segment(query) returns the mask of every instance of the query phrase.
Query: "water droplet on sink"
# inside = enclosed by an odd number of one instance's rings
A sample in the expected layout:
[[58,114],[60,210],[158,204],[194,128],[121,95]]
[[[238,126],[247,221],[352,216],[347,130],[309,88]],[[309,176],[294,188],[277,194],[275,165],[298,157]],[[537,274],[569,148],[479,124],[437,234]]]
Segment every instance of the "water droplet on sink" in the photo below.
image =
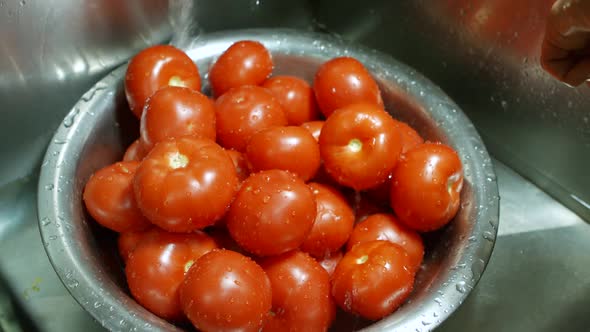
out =
[[93,306],[94,308],[98,308],[102,306],[102,303],[97,301],[98,302],[94,302]]
[[46,190],[50,191],[54,189],[54,185],[52,184],[49,184],[45,185],[44,189],[45,187],[45,191]]
[[494,237],[493,233],[492,233],[488,231],[487,231],[482,234],[482,235],[484,239],[491,242],[494,241]]
[[465,281],[460,281],[456,284],[456,288],[458,292],[462,293],[466,293],[468,291],[468,287]]
[[68,116],[67,115],[63,122],[64,127],[68,128],[72,126],[74,122],[77,115],[79,114],[80,110],[80,109],[76,107]]
[[51,220],[47,217],[45,217],[41,219],[42,226],[49,226],[47,225],[51,224]]

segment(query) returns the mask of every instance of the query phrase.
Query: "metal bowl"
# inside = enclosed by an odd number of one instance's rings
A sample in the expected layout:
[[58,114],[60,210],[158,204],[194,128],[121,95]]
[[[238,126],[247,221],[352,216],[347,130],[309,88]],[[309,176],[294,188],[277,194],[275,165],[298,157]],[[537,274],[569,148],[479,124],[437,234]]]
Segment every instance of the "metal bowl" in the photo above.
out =
[[[462,303],[478,281],[489,259],[495,241],[499,215],[499,201],[496,179],[489,155],[473,125],[454,102],[434,84],[410,68],[381,53],[344,42],[326,35],[287,30],[246,30],[209,34],[197,39],[185,50],[205,74],[213,60],[235,41],[245,39],[260,40],[272,53],[275,65],[274,74],[294,74],[311,81],[316,70],[323,61],[336,56],[352,56],[363,62],[372,73],[380,86],[386,108],[397,118],[409,123],[421,133],[425,139],[441,141],[452,146],[458,151],[464,166],[465,180],[460,211],[454,220],[442,230],[425,236],[427,254],[416,281],[415,289],[407,303],[390,316],[373,323],[361,321],[339,325],[350,330],[429,331],[441,323]],[[138,135],[138,122],[128,110],[123,90],[124,65],[112,72],[87,92],[66,116],[49,145],[41,171],[38,193],[38,211],[40,232],[53,267],[73,297],[108,330],[181,330],[150,313],[131,298],[126,288],[123,270],[117,258],[113,234],[99,227],[85,212],[82,202],[83,185],[94,171],[121,158],[124,150]]]

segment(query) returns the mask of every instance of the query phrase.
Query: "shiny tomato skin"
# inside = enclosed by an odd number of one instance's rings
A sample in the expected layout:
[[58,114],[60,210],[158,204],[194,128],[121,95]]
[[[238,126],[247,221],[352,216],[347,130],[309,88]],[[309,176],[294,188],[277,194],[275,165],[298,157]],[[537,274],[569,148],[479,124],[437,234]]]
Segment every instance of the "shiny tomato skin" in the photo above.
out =
[[267,88],[272,93],[282,106],[285,112],[289,125],[297,126],[307,122],[319,119],[320,113],[315,100],[315,96],[311,87],[306,81],[294,76],[274,76],[263,82],[262,87]]
[[314,77],[313,87],[320,110],[327,118],[337,109],[356,103],[368,103],[383,107],[383,103],[378,85],[363,64],[351,57],[338,57],[325,62],[319,69]]
[[333,113],[326,121],[322,129],[319,140],[321,156],[324,162],[324,166],[329,174],[340,184],[359,190],[367,189],[378,185],[386,181],[396,164],[400,154],[402,146],[401,138],[397,126],[391,116],[380,107],[370,104],[353,104],[340,109]]
[[83,198],[86,208],[89,213],[99,224],[116,232],[137,231],[143,230],[150,227],[150,223],[142,214],[135,201],[132,183],[134,176],[139,165],[139,162],[133,161],[125,161],[109,165],[95,172],[86,183],[83,194]]
[[150,237],[157,232],[157,227],[151,227],[146,230],[140,231],[132,231],[120,233],[117,240],[118,251],[123,262],[126,263],[128,259],[131,254],[135,249],[142,241],[145,237]]
[[335,301],[344,311],[372,320],[380,319],[396,310],[406,299],[412,291],[414,280],[414,274],[410,267],[411,263],[406,252],[399,246],[387,241],[371,241],[358,244],[346,253],[337,266],[332,276],[332,294]]
[[[394,120],[396,123],[400,133],[401,138],[402,146],[401,152],[402,154],[424,142],[423,138],[410,126],[402,121]],[[391,181],[392,175],[390,175],[386,181],[376,187],[368,189],[366,193],[369,197],[382,204],[390,201]]]
[[270,282],[262,268],[248,257],[229,250],[215,250],[203,256],[190,268],[180,289],[180,302],[184,312],[195,327],[201,331],[236,331],[255,332],[259,331],[267,320],[272,304],[272,295]]
[[318,142],[313,137],[305,128],[294,126],[288,126],[284,127],[275,127],[262,130],[254,134],[249,141],[246,147],[246,158],[251,171],[255,172],[263,170],[278,169],[289,171],[297,175],[305,181],[311,179],[317,172],[320,166],[320,154]]
[[318,259],[318,263],[327,271],[330,276],[331,277],[338,264],[342,258],[344,253],[340,250],[327,256],[321,259]]
[[215,112],[214,104],[208,97],[197,91],[183,87],[169,86],[156,91],[148,100],[141,117],[140,128],[140,140],[143,148],[148,151],[157,143],[166,139],[187,136],[210,139],[214,141],[216,139]]
[[396,219],[394,215],[385,213],[377,213],[369,216],[361,222],[355,225],[354,229],[347,244],[347,251],[351,250],[353,246],[366,242],[378,240],[385,240],[397,244],[408,253],[408,257],[412,263],[412,267],[414,271],[418,270],[422,262],[424,254],[424,245],[422,239],[418,233],[404,225]]
[[460,194],[463,183],[463,174],[461,161],[458,155],[451,147],[438,143],[424,143],[405,153],[393,173],[391,192],[391,206],[400,221],[415,230],[423,232],[436,230],[447,224],[456,214],[460,206]]
[[327,185],[316,183],[309,183],[308,185],[315,196],[317,208],[317,212],[313,226],[310,232],[301,246],[301,250],[319,259],[329,256],[340,249],[347,241],[352,231],[355,220],[355,216],[345,197],[336,189]]
[[240,184],[248,177],[250,173],[248,164],[246,158],[244,154],[238,151],[230,149],[226,149],[227,154],[230,156],[235,167]]
[[261,130],[277,126],[287,126],[287,119],[281,106],[268,90],[257,86],[242,86],[237,88],[232,89],[218,98],[216,101],[216,130],[218,142],[224,147],[229,149],[233,149],[244,152],[248,142],[252,135]]
[[327,331],[335,315],[335,305],[331,298],[330,291],[330,278],[328,274],[319,263],[307,254],[299,251],[292,251],[284,254],[263,259],[260,264],[270,280],[272,291],[272,315],[262,330],[266,332],[277,331],[290,331],[294,332],[305,331]]
[[232,237],[244,250],[259,256],[277,255],[297,248],[301,245],[312,228],[316,213],[316,202],[313,194],[307,185],[299,178],[293,174],[282,170],[269,170],[251,174],[242,184],[225,218],[228,229]]
[[237,189],[238,180],[235,168],[231,159],[227,154],[224,149],[209,139],[186,137],[171,139],[158,143],[144,159],[138,169],[134,179],[134,190],[137,203],[143,214],[154,224],[170,232],[190,232],[213,224],[224,215]]
[[301,124],[301,128],[302,127],[308,130],[316,140],[317,141],[319,141],[319,137],[324,124],[324,120],[318,120],[314,121],[311,121]]
[[231,89],[246,85],[259,85],[263,83],[272,72],[273,66],[271,55],[264,45],[255,41],[244,40],[234,43],[223,53],[210,69],[209,75],[209,79],[214,96],[220,96],[227,91]]
[[416,130],[406,123],[398,120],[394,120],[399,130],[401,136],[402,146],[402,154],[425,142],[424,140]]
[[143,148],[140,143],[140,139],[136,139],[131,145],[129,145],[124,154],[122,161],[140,161],[144,158],[147,153]]
[[205,234],[199,231],[188,234],[178,234],[155,230],[144,234],[139,243],[128,257],[125,271],[129,288],[132,295],[142,306],[160,317],[177,322],[185,319],[179,300],[179,288],[185,277],[185,273],[196,260],[206,253],[217,248],[215,242]]
[[181,50],[169,45],[157,45],[144,49],[132,58],[128,65],[125,77],[125,92],[130,109],[139,118],[141,118],[141,114],[148,98],[152,96],[156,91],[163,87],[171,85],[176,86],[183,86],[198,91],[201,89],[201,81],[198,68],[194,62]]

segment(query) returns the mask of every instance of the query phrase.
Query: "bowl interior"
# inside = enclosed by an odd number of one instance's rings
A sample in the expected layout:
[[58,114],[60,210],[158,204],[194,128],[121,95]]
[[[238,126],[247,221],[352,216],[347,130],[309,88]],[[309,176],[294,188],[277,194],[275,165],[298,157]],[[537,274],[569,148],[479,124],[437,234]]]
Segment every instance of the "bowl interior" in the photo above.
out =
[[[262,41],[272,53],[275,66],[273,74],[287,74],[299,76],[311,82],[318,66],[329,58],[346,55],[355,57],[366,65],[379,83],[386,108],[393,116],[410,124],[427,140],[441,141],[454,147],[459,153],[464,165],[465,177],[461,208],[455,219],[444,229],[424,236],[427,250],[424,263],[418,274],[414,292],[406,304],[392,315],[376,323],[355,319],[338,319],[333,330],[430,330],[446,318],[465,298],[480,278],[493,247],[498,223],[498,197],[496,180],[489,156],[473,126],[460,110],[440,89],[411,69],[387,56],[322,35],[281,30],[249,30],[214,34],[198,38],[186,51],[205,74],[211,64],[233,41],[251,39]],[[138,137],[138,121],[128,109],[123,88],[124,66],[114,71],[86,93],[63,121],[48,149],[39,182],[39,216],[41,233],[53,266],[68,289],[80,304],[109,330],[136,329],[174,330],[178,328],[147,312],[128,295],[122,266],[116,252],[115,234],[98,226],[84,211],[81,195],[85,182],[95,170],[121,159],[125,148]],[[204,91],[209,91],[204,75]]]

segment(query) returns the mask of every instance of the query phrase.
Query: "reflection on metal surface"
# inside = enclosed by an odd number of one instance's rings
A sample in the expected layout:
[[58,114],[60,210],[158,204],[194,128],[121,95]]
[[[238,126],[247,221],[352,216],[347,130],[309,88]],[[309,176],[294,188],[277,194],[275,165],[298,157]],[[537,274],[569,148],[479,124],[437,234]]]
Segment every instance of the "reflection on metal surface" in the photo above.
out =
[[114,66],[124,61],[136,51],[148,45],[166,40],[170,33],[168,22],[166,1],[150,0],[116,1],[28,0],[1,0],[0,13],[0,120],[0,155],[6,156],[0,166],[0,186],[32,173],[38,166],[50,135],[74,102],[99,78]]
[[[325,35],[275,29],[271,30],[249,30],[210,34],[200,37],[201,44],[188,52],[200,68],[207,68],[218,55],[235,41],[247,39],[260,41],[271,51],[275,65],[274,74],[298,74],[310,80],[321,63],[338,54],[346,53],[364,63],[380,85],[385,105],[389,107],[406,101],[408,107],[395,109],[394,115],[403,120],[411,119],[413,125],[425,138],[445,142],[455,148],[464,163],[465,186],[462,192],[462,207],[452,223],[439,232],[429,235],[426,245],[429,249],[416,280],[415,290],[407,303],[392,315],[370,325],[363,323],[356,327],[372,331],[412,330],[423,325],[424,315],[437,314],[439,320],[429,320],[429,327],[434,328],[458,307],[478,281],[492,251],[498,227],[498,196],[496,178],[490,159],[476,131],[456,105],[437,87],[410,68],[380,53],[345,43]],[[50,243],[46,249],[56,271],[74,298],[106,328],[117,329],[117,321],[123,321],[130,328],[139,328],[148,323],[154,330],[176,329],[171,325],[148,312],[125,293],[124,278],[114,256],[116,245],[104,247],[107,242],[102,238],[96,225],[84,212],[81,202],[82,187],[91,173],[121,157],[124,148],[134,140],[138,124],[126,105],[122,85],[125,67],[120,67],[91,88],[94,98],[86,100],[83,96],[64,121],[76,114],[73,124],[59,128],[48,148],[39,179],[38,202],[41,234],[44,241]],[[43,226],[45,219],[52,221],[62,218],[61,227]],[[475,261],[475,268],[464,271],[454,266],[474,266]],[[442,306],[433,300],[439,296],[445,296]],[[339,325],[336,330],[348,330],[352,327]],[[217,54],[204,51],[219,50]],[[102,303],[97,309],[93,303]]]
[[315,12],[324,29],[389,53],[420,71],[439,85],[460,105],[477,127],[492,154],[552,194],[584,218],[590,221],[590,209],[570,195],[574,195],[584,202],[590,202],[590,176],[587,171],[590,161],[590,87],[572,89],[555,80],[541,69],[538,60],[546,15],[552,0],[488,0],[478,1],[456,0],[430,1],[426,0],[404,1],[369,0],[361,2],[354,1],[322,0]]

